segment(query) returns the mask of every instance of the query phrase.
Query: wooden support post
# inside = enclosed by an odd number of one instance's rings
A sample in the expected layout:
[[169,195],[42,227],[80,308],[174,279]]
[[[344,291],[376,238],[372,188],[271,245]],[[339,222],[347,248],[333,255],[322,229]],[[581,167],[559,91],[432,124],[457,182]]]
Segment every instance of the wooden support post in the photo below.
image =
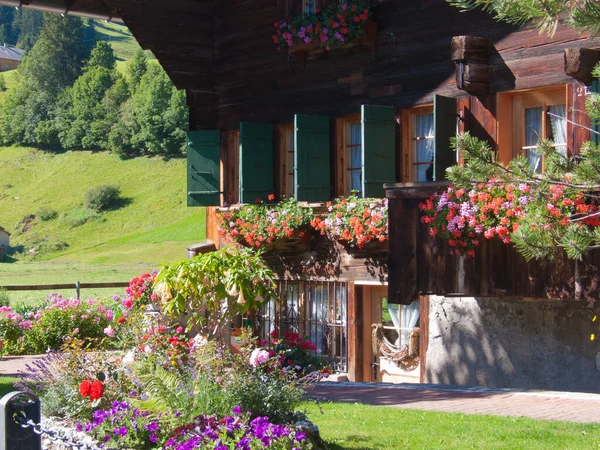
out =
[[568,48],[564,50],[565,66],[565,74],[585,83],[586,85],[590,85],[593,80],[592,73],[593,69],[600,59],[600,50],[584,48]]
[[418,204],[430,195],[436,192],[443,192],[447,187],[449,182],[434,182],[432,183],[393,183],[384,185],[388,202],[389,227],[388,280],[388,302],[396,304],[409,304],[419,299],[419,288],[417,284],[417,245],[418,226],[420,226]]
[[[355,283],[352,281],[347,284],[348,294],[348,320],[348,379],[351,381],[362,381],[362,350],[359,341],[361,341],[360,336],[361,329],[357,295]],[[362,289],[359,285],[358,289]]]

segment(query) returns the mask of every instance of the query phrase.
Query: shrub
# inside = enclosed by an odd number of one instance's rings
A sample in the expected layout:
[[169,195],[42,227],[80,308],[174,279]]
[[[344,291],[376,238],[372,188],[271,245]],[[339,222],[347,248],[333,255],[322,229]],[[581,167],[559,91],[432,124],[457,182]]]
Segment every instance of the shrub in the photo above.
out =
[[37,216],[43,221],[48,221],[53,220],[57,217],[58,213],[54,210],[50,208],[44,207],[39,210],[38,209]]
[[27,241],[26,247],[28,251],[27,256],[34,257],[40,254],[43,254],[55,252],[63,250],[69,247],[69,244],[58,236],[52,236],[50,235],[44,236],[35,235]]
[[86,208],[79,208],[71,211],[67,214],[62,214],[60,220],[70,227],[73,228],[80,226],[90,221],[101,221],[102,219],[100,215],[94,210]]
[[10,302],[10,299],[8,293],[5,289],[1,288],[0,289],[0,307],[5,306],[9,306]]
[[102,185],[90,188],[86,192],[84,198],[84,207],[97,212],[104,211],[108,209],[116,207],[121,195],[120,188],[115,185]]

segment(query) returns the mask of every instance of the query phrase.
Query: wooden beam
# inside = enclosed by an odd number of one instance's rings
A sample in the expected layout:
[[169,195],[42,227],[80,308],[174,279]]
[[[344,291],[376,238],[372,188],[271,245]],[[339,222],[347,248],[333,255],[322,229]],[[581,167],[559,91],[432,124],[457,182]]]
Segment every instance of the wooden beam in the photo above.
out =
[[591,84],[593,79],[592,74],[593,69],[600,59],[600,50],[578,47],[580,48],[568,48],[564,50],[565,68],[565,74],[583,82],[587,85]]
[[451,60],[456,61],[467,61],[471,63],[488,64],[490,52],[490,43],[489,39],[485,38],[470,36],[455,36],[452,38],[451,49]]

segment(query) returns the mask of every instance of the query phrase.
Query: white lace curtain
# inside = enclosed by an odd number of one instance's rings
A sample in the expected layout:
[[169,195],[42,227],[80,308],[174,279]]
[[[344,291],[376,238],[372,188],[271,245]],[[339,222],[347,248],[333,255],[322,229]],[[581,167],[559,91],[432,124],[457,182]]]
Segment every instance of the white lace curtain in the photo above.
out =
[[401,305],[388,303],[387,307],[393,323],[397,331],[400,338],[400,345],[408,344],[408,341],[411,329],[415,327],[419,319],[419,302],[415,301],[408,305]]
[[[415,116],[415,136],[421,138],[434,136],[434,127],[433,114],[424,114]],[[425,163],[432,162],[434,157],[434,139],[418,139],[416,142],[416,163]],[[416,182],[426,182],[427,180],[426,172],[430,166],[427,164],[418,164],[416,167]]]
[[[525,122],[526,126],[525,135],[525,146],[528,147],[536,146],[539,140],[543,139],[542,132],[542,110],[541,106],[536,108],[529,108],[525,110]],[[542,166],[541,162],[542,158],[542,154],[535,149],[527,148],[526,151],[526,158],[531,168],[536,172],[541,172]]]
[[567,156],[566,137],[566,105],[562,104],[549,107],[549,114],[553,136],[553,139],[557,152],[565,157]]

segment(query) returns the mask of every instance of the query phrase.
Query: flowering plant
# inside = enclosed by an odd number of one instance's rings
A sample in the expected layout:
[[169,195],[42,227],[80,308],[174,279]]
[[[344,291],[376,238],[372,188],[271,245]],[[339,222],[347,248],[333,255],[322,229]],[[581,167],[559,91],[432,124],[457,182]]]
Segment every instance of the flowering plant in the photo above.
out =
[[84,431],[90,434],[105,445],[103,448],[134,448],[139,449],[155,447],[159,441],[165,440],[161,426],[160,421],[150,417],[150,412],[135,408],[130,402],[122,401],[113,401],[110,408],[104,410],[100,409],[93,412],[93,420],[86,423],[79,423],[75,426],[77,431]]
[[322,11],[318,10],[314,13],[305,14],[289,20],[282,20],[274,23],[275,31],[272,37],[275,44],[279,50],[291,47],[295,44],[305,44],[316,43],[326,50],[338,47],[361,36],[364,32],[363,25],[372,15],[370,8],[363,0],[350,0],[334,3]]
[[136,308],[138,309],[156,301],[157,297],[152,291],[153,286],[157,273],[156,271],[151,274],[145,273],[130,280],[129,285],[125,290],[126,297],[122,302],[124,307],[128,309]]
[[316,218],[311,221],[311,225],[323,235],[327,235],[332,238],[346,241],[351,246],[356,246],[362,249],[367,242],[375,241],[384,242],[388,239],[388,204],[386,199],[360,198],[353,194],[346,198],[338,198],[333,204],[327,203],[329,213],[323,218]]
[[[260,202],[256,204],[227,209],[218,213],[219,224],[217,229],[222,237],[228,236],[234,240],[243,242],[252,247],[260,247],[282,238],[292,238],[296,232],[300,238],[304,236],[303,228],[308,228],[312,215],[312,208],[300,205],[294,198],[290,197],[275,204]],[[274,195],[270,195],[268,200],[274,200]]]
[[238,406],[233,409],[233,415],[219,419],[215,416],[203,415],[198,416],[192,423],[179,428],[174,431],[172,437],[165,442],[164,448],[178,450],[193,449],[216,449],[221,450],[236,449],[247,450],[259,448],[283,449],[288,450],[297,449],[297,450],[310,448],[306,434],[302,431],[270,422],[269,417],[257,417],[250,421],[247,416],[241,414],[241,408]]
[[448,242],[455,254],[475,255],[475,248],[479,245],[481,234],[487,239],[498,238],[505,244],[511,243],[518,235],[520,228],[524,225],[528,228],[542,227],[550,234],[558,229],[571,226],[600,226],[600,217],[588,214],[598,209],[596,205],[584,203],[583,193],[569,192],[564,185],[553,185],[548,188],[550,197],[537,195],[534,186],[524,183],[515,184],[490,180],[489,182],[473,184],[471,190],[455,189],[452,185],[443,193],[434,195],[418,206],[424,212],[420,222],[428,224],[430,235],[440,237]]

